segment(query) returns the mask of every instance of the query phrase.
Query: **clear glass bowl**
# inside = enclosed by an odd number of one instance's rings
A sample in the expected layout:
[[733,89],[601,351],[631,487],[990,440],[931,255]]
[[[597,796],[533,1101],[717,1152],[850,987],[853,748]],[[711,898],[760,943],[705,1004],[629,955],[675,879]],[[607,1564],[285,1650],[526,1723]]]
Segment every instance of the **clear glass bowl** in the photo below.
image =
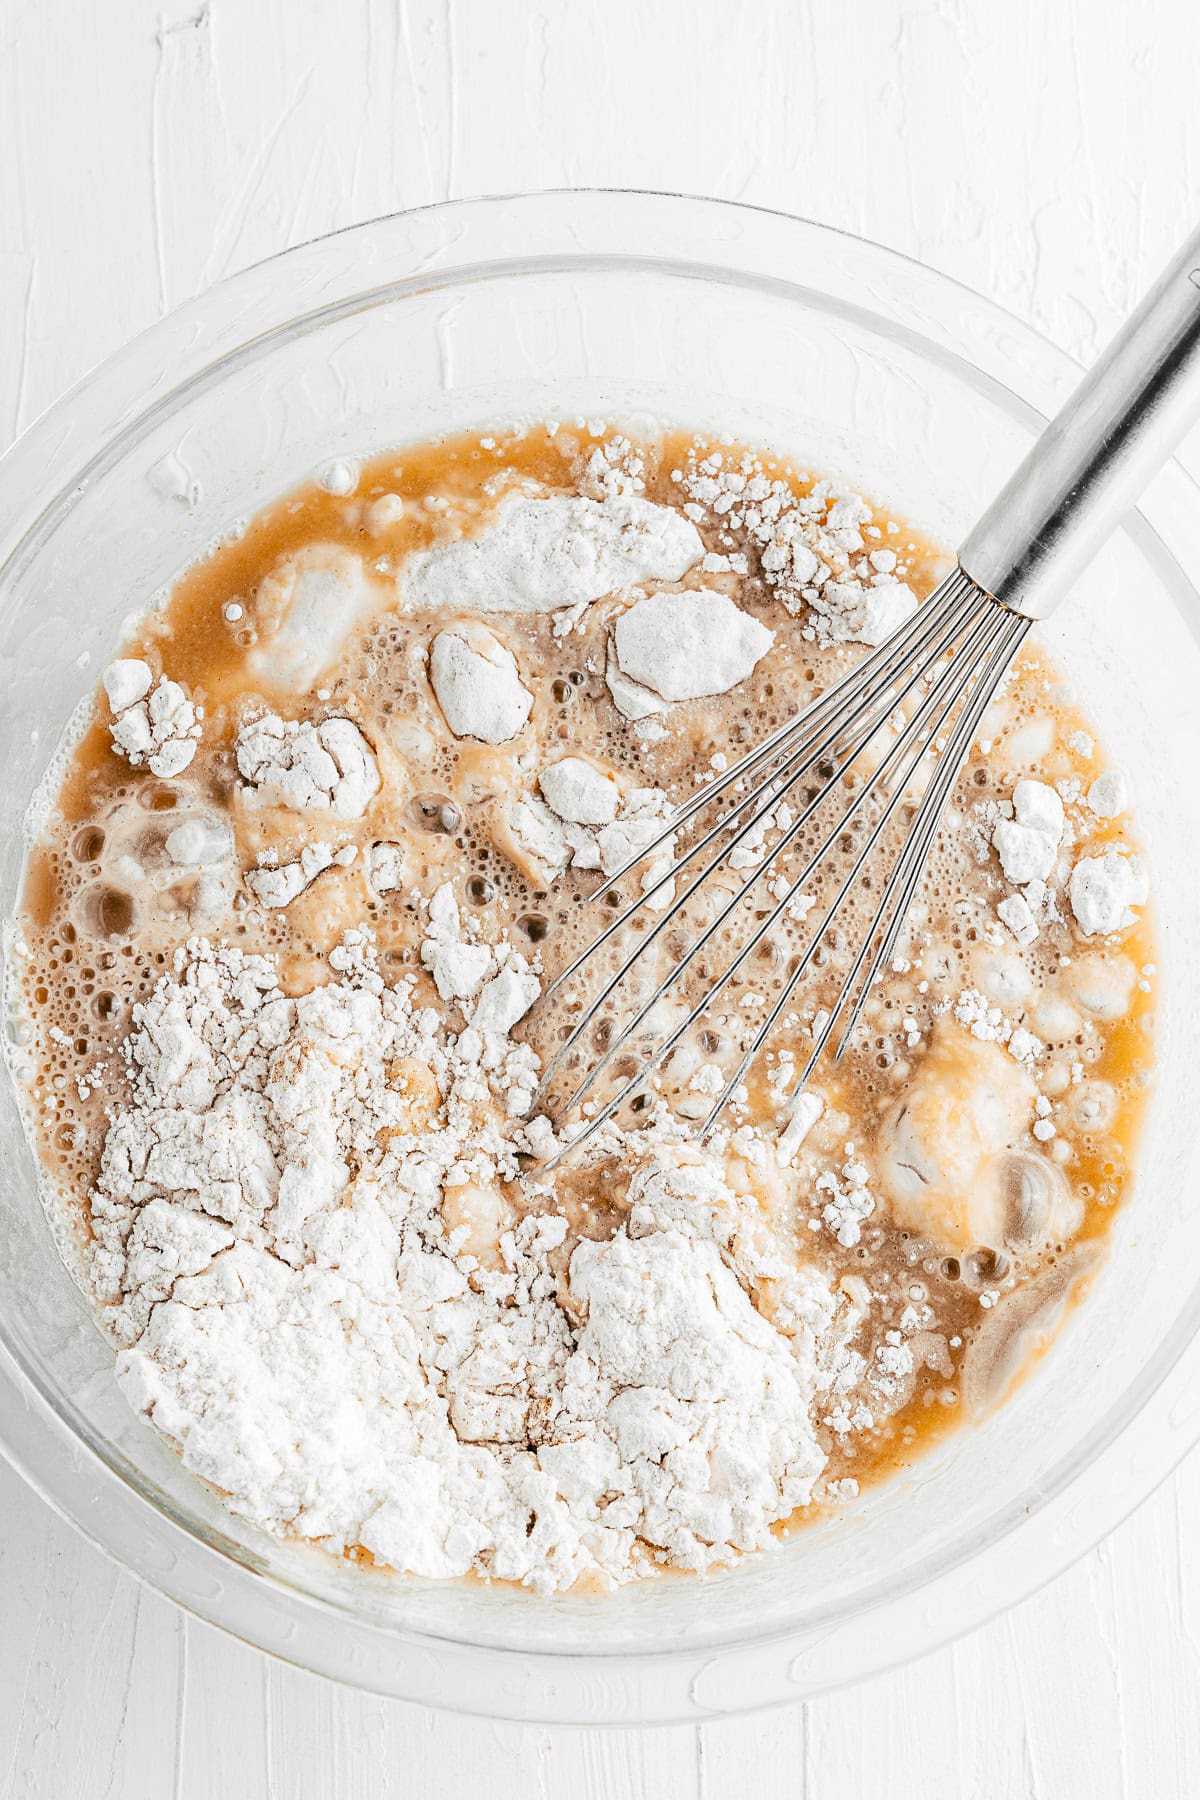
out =
[[[58,1257],[9,1084],[0,1102],[0,1443],[39,1491],[109,1553],[201,1616],[306,1668],[406,1699],[509,1717],[594,1721],[689,1719],[812,1694],[926,1650],[1019,1598],[1065,1566],[1142,1499],[1200,1433],[1199,1224],[1193,1202],[1198,1122],[1192,1091],[1200,1031],[1196,880],[1199,506],[1187,477],[1171,467],[1047,632],[1134,784],[1152,863],[1162,950],[1161,1069],[1134,1197],[1117,1220],[1114,1254],[1053,1348],[1007,1406],[833,1524],[816,1524],[777,1552],[720,1577],[645,1584],[607,1597],[542,1599],[497,1587],[422,1583],[359,1570],[265,1536],[230,1516],[126,1405],[112,1380],[112,1354]],[[380,220],[281,255],[175,313],[98,370],[42,418],[0,464],[0,640],[8,679],[0,742],[4,770],[3,911],[12,909],[22,860],[22,820],[55,768],[55,749],[129,618],[231,526],[336,454],[356,455],[461,426],[567,414],[627,421],[646,415],[743,434],[850,479],[952,545],[1065,394],[1076,372],[1065,357],[999,310],[940,276],[869,244],[784,216],[716,202],[643,194],[570,192],[447,205]]]

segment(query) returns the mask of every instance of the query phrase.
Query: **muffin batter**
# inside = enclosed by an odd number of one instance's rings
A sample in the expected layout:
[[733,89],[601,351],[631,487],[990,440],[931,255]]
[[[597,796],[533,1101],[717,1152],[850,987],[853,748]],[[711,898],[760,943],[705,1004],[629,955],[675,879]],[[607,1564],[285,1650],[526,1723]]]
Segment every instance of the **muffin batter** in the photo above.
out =
[[[265,511],[182,580],[111,665],[30,870],[18,936],[31,1125],[129,1398],[236,1510],[267,1529],[421,1576],[481,1574],[546,1590],[724,1564],[905,1461],[948,1422],[993,1402],[1085,1281],[1128,1171],[1148,1066],[1153,957],[1127,791],[1053,667],[1027,652],[990,710],[957,788],[902,951],[872,994],[852,1050],[794,1089],[859,920],[852,917],[704,1145],[693,1136],[785,977],[821,888],[797,896],[755,962],[586,1148],[543,1173],[588,1113],[552,1120],[530,1106],[542,1060],[587,996],[544,1007],[539,995],[599,928],[586,895],[657,839],[673,809],[909,617],[945,566],[916,533],[855,495],[764,454],[671,432],[646,442],[579,420],[424,445],[324,475]],[[722,878],[731,893],[793,819],[786,797]],[[621,897],[670,903],[669,851],[622,878]],[[761,886],[778,899],[806,858],[802,835]],[[629,999],[664,971],[648,956]]]

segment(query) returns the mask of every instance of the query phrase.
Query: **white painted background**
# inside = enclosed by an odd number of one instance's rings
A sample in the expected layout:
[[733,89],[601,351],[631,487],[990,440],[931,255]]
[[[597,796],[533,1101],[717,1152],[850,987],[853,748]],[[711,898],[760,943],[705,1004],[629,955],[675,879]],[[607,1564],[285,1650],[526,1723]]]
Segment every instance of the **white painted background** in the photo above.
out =
[[[489,191],[576,183],[674,188],[762,202],[860,232],[921,258],[990,294],[1081,356],[1093,352],[1200,209],[1200,12],[1192,0],[527,0],[0,0],[0,443],[5,443],[94,362],[203,285],[289,244],[396,207]],[[186,1617],[93,1551],[0,1464],[0,1796],[57,1800],[368,1800],[474,1796],[854,1800],[1138,1800],[1200,1793],[1200,1454],[1109,1541],[1040,1596],[961,1643],[856,1691],[748,1721],[630,1733],[497,1726],[379,1701],[276,1665]]]

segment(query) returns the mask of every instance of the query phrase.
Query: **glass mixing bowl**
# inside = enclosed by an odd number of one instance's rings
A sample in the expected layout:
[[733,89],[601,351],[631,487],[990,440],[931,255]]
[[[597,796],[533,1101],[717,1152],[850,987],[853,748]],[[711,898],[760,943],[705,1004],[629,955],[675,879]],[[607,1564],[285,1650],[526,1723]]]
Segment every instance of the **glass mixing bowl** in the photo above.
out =
[[[1196,955],[1200,654],[1196,639],[1200,508],[1188,479],[1173,466],[1045,632],[1135,786],[1161,934],[1160,1070],[1134,1196],[1117,1219],[1112,1256],[1055,1345],[1006,1406],[834,1522],[818,1523],[775,1552],[719,1577],[652,1582],[602,1598],[543,1598],[481,1584],[435,1585],[362,1570],[261,1534],[229,1515],[119,1396],[108,1346],[59,1258],[9,1083],[0,1099],[0,1444],[38,1490],[107,1552],[192,1611],[299,1665],[394,1696],[501,1716],[600,1722],[696,1718],[813,1694],[928,1649],[1019,1598],[1065,1566],[1142,1499],[1200,1433],[1200,1226],[1193,1203],[1199,1122],[1192,1089],[1200,1037],[1200,959]],[[380,220],[283,254],[173,314],[99,369],[40,420],[0,464],[0,644],[4,656],[2,906],[11,911],[21,870],[23,821],[54,783],[56,749],[128,620],[240,519],[326,462],[465,426],[573,414],[628,422],[642,415],[743,434],[845,477],[952,545],[1065,395],[1076,373],[1068,359],[998,309],[942,277],[880,248],[792,218],[710,201],[633,193],[569,192],[445,205]]]

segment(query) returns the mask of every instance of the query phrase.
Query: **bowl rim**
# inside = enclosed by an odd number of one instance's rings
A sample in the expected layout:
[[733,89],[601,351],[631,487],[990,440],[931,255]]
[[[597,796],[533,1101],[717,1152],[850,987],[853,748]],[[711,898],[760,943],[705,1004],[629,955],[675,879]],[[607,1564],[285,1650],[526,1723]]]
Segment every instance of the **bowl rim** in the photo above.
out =
[[[1115,1420],[1112,1408],[1067,1469],[1064,1462],[977,1545],[961,1544],[952,1564],[922,1580],[924,1564],[908,1571],[902,1591],[873,1604],[869,1597],[826,1627],[731,1633],[713,1643],[645,1650],[528,1650],[350,1616],[352,1632],[382,1633],[436,1659],[436,1679],[406,1668],[403,1686],[377,1687],[377,1671],[351,1654],[316,1662],[296,1645],[305,1623],[339,1608],[272,1571],[257,1569],[238,1547],[218,1551],[68,1413],[0,1318],[0,1444],[37,1491],[102,1549],[189,1609],[267,1651],[344,1680],[444,1706],[451,1662],[464,1661],[478,1681],[478,1658],[508,1666],[508,1675],[489,1695],[472,1694],[463,1708],[503,1717],[597,1719],[596,1694],[620,1666],[637,1675],[642,1717],[693,1719],[824,1691],[920,1654],[1025,1597],[1075,1559],[1146,1497],[1200,1434],[1200,1408],[1186,1407],[1182,1431],[1175,1417],[1200,1368],[1199,1305],[1177,1319],[1140,1385],[1143,1404],[1135,1420]],[[597,269],[609,259],[754,287],[764,280],[794,301],[809,291],[827,306],[830,293],[774,273],[758,278],[741,266],[656,254],[596,254],[581,237],[558,255],[454,260],[471,227],[444,237],[439,255],[404,276],[303,312],[205,361],[205,338],[241,328],[245,311],[263,303],[261,284],[373,235],[495,219],[566,202],[572,212],[613,208],[672,217],[654,228],[664,243],[680,235],[679,207],[843,250],[879,270],[902,271],[917,288],[952,296],[988,325],[1002,325],[1042,361],[1047,404],[1062,396],[1079,371],[1071,357],[1000,306],[915,259],[845,231],[770,208],[652,189],[559,188],[435,202],[350,225],[262,259],[166,315],[99,364],[34,420],[0,460],[0,492],[15,485],[16,501],[0,510],[0,578],[35,550],[102,467],[198,384],[213,382],[281,335],[332,315],[453,279],[576,265]],[[1005,395],[1014,413],[1033,423],[1048,416],[1042,406],[967,355],[920,333],[922,350],[953,358],[958,371]],[[87,455],[50,499],[37,506],[43,468],[81,433]],[[174,375],[181,332],[199,365],[145,399],[144,365],[148,356]],[[1151,489],[1172,511],[1197,501],[1197,487],[1177,463]],[[1171,563],[1176,581],[1193,582],[1150,518],[1133,526],[1141,550]],[[119,1485],[97,1506],[93,1488],[69,1468],[76,1445],[88,1452],[90,1481]],[[175,1533],[222,1569],[181,1570]],[[1126,1461],[1131,1431],[1147,1436],[1158,1420],[1155,1450]],[[976,1594],[970,1607],[950,1588],[970,1561]],[[919,1593],[923,1607],[922,1629],[902,1615]],[[1011,1543],[1022,1531],[1021,1575],[1013,1580]],[[263,1594],[290,1617],[263,1620]],[[1072,1524],[1046,1529],[1071,1499]],[[622,215],[614,235],[628,234],[635,221]],[[725,1702],[736,1667],[738,1703]],[[777,1667],[779,1646],[788,1647],[786,1672]],[[266,303],[278,309],[282,293],[273,287]],[[36,510],[23,516],[21,488]],[[145,1509],[161,1529],[148,1534]],[[631,1716],[627,1693],[618,1717]],[[231,1605],[231,1588],[248,1583]]]

